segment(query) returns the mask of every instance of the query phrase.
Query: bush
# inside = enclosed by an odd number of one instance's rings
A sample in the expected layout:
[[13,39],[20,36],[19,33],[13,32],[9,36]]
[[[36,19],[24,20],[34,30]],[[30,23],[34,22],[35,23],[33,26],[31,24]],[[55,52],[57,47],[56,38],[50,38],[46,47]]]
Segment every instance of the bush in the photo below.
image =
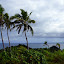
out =
[[[42,53],[37,51],[33,49],[27,50],[27,48],[23,46],[20,45],[20,46],[15,47],[17,46],[11,47],[11,52],[8,51],[10,50],[6,48],[7,51],[5,52],[1,52],[0,55],[0,64],[47,64],[45,57]],[[10,55],[11,55],[11,56],[10,57]]]

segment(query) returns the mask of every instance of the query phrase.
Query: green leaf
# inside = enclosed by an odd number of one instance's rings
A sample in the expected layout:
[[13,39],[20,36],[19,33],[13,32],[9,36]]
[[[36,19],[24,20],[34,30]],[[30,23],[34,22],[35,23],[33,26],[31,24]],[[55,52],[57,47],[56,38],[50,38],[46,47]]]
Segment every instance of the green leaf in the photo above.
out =
[[21,25],[18,31],[18,35],[20,33],[21,27]]
[[0,3],[0,15],[2,15],[4,11],[4,9]]
[[20,18],[23,17],[19,14],[15,14],[15,16]]
[[29,24],[28,26],[28,30],[29,28],[32,34],[33,37],[33,29]]
[[8,13],[5,13],[4,15],[4,19],[7,19],[8,21],[9,17]]
[[27,22],[29,23],[35,23],[35,21],[34,20],[30,20],[30,21]]
[[27,12],[22,9],[19,10],[21,10],[21,14],[23,19],[26,20],[28,15]]

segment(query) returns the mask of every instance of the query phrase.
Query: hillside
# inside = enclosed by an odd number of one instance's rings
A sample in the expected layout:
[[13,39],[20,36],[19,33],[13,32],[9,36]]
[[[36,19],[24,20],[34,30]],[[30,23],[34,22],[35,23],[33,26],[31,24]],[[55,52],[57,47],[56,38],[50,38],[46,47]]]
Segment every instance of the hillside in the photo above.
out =
[[44,48],[46,49],[31,49],[31,47],[28,51],[26,47],[27,46],[21,45],[17,45],[19,46],[12,46],[11,48],[11,52],[10,52],[8,47],[7,46],[6,51],[0,50],[0,64],[64,64],[64,50],[62,51],[60,50],[52,52],[48,49]]

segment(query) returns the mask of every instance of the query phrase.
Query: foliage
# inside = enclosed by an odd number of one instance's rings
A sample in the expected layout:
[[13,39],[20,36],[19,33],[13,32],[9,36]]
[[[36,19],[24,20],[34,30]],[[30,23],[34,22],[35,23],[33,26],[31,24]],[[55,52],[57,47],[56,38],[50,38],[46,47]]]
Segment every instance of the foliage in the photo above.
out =
[[[42,53],[37,51],[33,49],[31,49],[27,50],[27,48],[21,45],[22,46],[17,46],[11,47],[11,51],[9,54],[9,48],[7,46],[6,51],[5,53],[5,51],[1,51],[0,54],[0,64],[47,64],[45,57]],[[10,54],[11,52],[11,57],[10,58]]]
[[49,49],[49,46],[47,42],[48,41],[45,41],[43,46],[47,45]]
[[53,46],[49,48],[51,52],[57,51],[61,49],[57,48],[59,47]]
[[62,50],[56,50],[58,51],[51,52],[50,49],[34,49],[44,54],[48,64],[64,64],[64,50],[60,51]]
[[4,9],[0,3],[0,15],[2,15],[4,10]]
[[28,13],[28,12],[22,9],[20,9],[21,13],[22,14],[15,14],[13,17],[12,15],[10,19],[15,21],[11,23],[14,25],[13,26],[11,30],[15,28],[18,28],[16,30],[18,31],[18,35],[20,33],[22,28],[23,28],[23,31],[21,31],[25,33],[25,34],[27,45],[27,49],[29,49],[28,45],[28,41],[27,37],[26,33],[27,35],[26,31],[27,33],[30,29],[30,31],[33,36],[33,29],[30,24],[31,23],[33,23],[34,25],[35,21],[30,19],[30,16],[32,12],[29,14]]
[[11,20],[13,20],[15,21],[11,23],[16,25],[13,25],[13,28],[11,30],[15,28],[18,28],[15,30],[18,30],[18,35],[20,32],[22,27],[23,27],[23,31],[24,33],[27,29],[27,31],[30,30],[33,36],[33,29],[30,25],[30,23],[35,23],[35,21],[30,19],[30,16],[32,12],[29,14],[28,13],[28,12],[22,9],[20,9],[21,13],[22,14],[15,14],[15,15],[10,17]]
[[2,31],[3,27],[3,22],[4,24],[3,20],[4,22],[3,18],[4,14],[3,11],[4,13],[4,9],[1,5],[0,3],[0,29],[1,33],[0,31],[1,35],[1,38],[3,46],[4,51],[5,49],[3,37]]
[[[27,48],[25,45],[17,45],[19,46],[15,46],[11,47],[11,52],[9,52],[9,48],[7,46],[6,51],[6,52],[2,50],[0,50],[0,64],[64,64],[64,50],[61,51],[61,50],[56,51],[52,52],[51,53],[50,49],[45,48],[41,49],[43,48],[37,49],[31,49],[31,47],[28,51]],[[11,54],[11,55],[10,56],[10,54]]]

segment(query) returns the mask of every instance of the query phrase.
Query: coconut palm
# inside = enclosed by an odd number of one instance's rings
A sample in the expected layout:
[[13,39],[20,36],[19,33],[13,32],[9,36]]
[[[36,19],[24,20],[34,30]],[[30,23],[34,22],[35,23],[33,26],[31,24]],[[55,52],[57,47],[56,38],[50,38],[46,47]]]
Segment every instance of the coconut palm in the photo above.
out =
[[30,16],[32,12],[28,15],[28,13],[22,9],[20,9],[21,13],[21,16],[20,14],[16,14],[9,19],[15,19],[13,23],[14,24],[15,24],[12,29],[16,27],[18,28],[15,30],[18,30],[18,35],[20,32],[22,27],[23,27],[23,31],[25,34],[26,39],[27,43],[27,49],[29,49],[28,45],[28,41],[27,37],[26,32],[28,32],[28,30],[30,30],[32,35],[33,35],[33,29],[30,25],[30,23],[35,23],[35,21],[30,19]]
[[47,45],[49,49],[49,45],[47,44],[47,40],[46,42],[45,40],[44,45]]
[[1,32],[1,36],[3,47],[4,51],[5,49],[5,48],[4,44],[2,31],[3,27],[3,15],[4,9],[1,5],[0,3],[0,24]]
[[60,44],[58,43],[55,45],[59,47],[60,50]]
[[5,27],[7,30],[7,35],[9,44],[10,50],[11,52],[11,48],[9,36],[8,29],[10,29],[10,22],[11,24],[10,19],[8,13],[5,13],[4,16],[4,21]]

